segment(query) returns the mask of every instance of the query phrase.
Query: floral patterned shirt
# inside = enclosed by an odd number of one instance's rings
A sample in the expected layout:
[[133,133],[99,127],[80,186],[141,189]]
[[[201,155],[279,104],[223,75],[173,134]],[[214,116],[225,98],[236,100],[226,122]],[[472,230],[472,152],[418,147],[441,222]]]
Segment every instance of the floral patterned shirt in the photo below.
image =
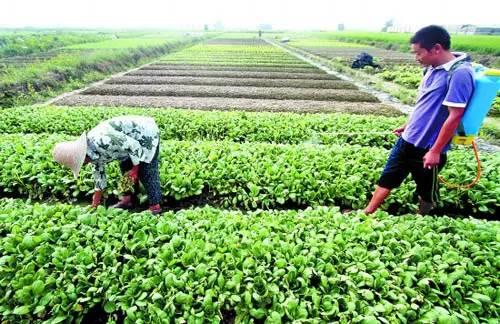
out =
[[102,191],[106,186],[106,182],[105,167],[106,163],[115,160],[124,161],[130,159],[133,165],[137,165],[141,162],[148,163],[154,158],[159,142],[159,130],[153,118],[138,116],[120,116],[102,122],[87,133],[87,155],[94,167],[94,172],[95,188]]

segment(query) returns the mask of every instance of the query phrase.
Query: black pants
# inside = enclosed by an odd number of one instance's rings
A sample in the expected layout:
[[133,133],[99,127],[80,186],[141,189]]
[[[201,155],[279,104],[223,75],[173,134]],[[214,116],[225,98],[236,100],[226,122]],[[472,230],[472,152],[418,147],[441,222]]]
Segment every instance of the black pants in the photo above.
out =
[[421,199],[427,202],[434,203],[439,199],[438,180],[437,176],[446,163],[447,159],[446,154],[441,154],[439,166],[429,169],[423,168],[423,157],[429,150],[416,147],[412,144],[407,142],[401,138],[399,138],[392,150],[389,157],[383,172],[378,182],[378,186],[388,189],[392,189],[400,186],[401,184],[410,173],[417,186],[416,190]]
[[[139,165],[139,179],[145,188],[148,197],[149,205],[153,205],[160,204],[162,196],[161,191],[160,179],[159,174],[159,143],[156,152],[151,162],[149,163],[145,163],[141,162]],[[130,159],[128,159],[120,162],[120,168],[123,174],[124,174],[132,169],[133,165]],[[130,192],[125,194],[131,194]],[[136,187],[137,192],[138,187]]]

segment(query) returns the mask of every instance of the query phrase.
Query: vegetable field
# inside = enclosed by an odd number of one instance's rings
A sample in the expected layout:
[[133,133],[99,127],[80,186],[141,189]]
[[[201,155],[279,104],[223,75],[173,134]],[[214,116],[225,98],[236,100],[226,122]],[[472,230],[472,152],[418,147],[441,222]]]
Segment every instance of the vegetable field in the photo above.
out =
[[[200,40],[204,35],[187,36],[180,33],[156,33],[152,34],[110,33],[101,33],[76,34],[70,33],[52,34],[33,36],[28,34],[21,36],[16,33],[4,35],[0,34],[0,107],[10,107],[44,101],[58,94],[79,88],[117,72],[144,64],[153,59]],[[18,53],[24,55],[9,56],[8,53]]]
[[242,38],[215,38],[206,42],[167,56],[155,63],[116,78],[112,78],[104,84],[87,89],[80,93],[63,98],[55,103],[61,105],[89,105],[163,107],[259,111],[332,112],[369,113],[389,115],[399,115],[398,111],[379,102],[377,98],[365,92],[359,91],[352,83],[344,82],[260,39]]
[[[324,41],[344,41],[353,42],[358,44],[381,45],[386,48],[409,49],[408,39],[412,36],[410,33],[356,32],[323,32],[319,33],[306,33],[308,38],[318,38]],[[497,35],[462,35],[452,34],[453,46],[456,50],[485,54],[492,54],[498,56],[500,53],[500,48]]]
[[[164,56],[156,61],[56,99],[51,105],[0,107],[0,323],[434,323],[497,323],[500,316],[500,225],[498,221],[500,194],[500,153],[481,152],[482,178],[471,190],[440,187],[440,201],[431,216],[418,216],[413,182],[407,179],[375,214],[368,216],[361,211],[369,199],[396,137],[390,132],[408,119],[400,111],[350,82],[328,73],[250,33],[225,33]],[[127,212],[101,206],[94,210],[88,206],[94,190],[91,165],[84,166],[78,179],[52,160],[52,150],[56,142],[73,139],[106,119],[123,115],[153,116],[160,130],[160,180],[164,212],[157,216],[138,210]],[[471,151],[458,147],[449,154],[449,163],[441,174],[452,183],[468,183],[475,175],[476,165]],[[139,44],[157,45],[157,37],[131,34],[115,43],[111,40],[70,45],[76,51],[107,47],[113,52]],[[108,187],[105,206],[112,204],[120,194],[121,175],[117,162],[107,165]],[[313,48],[318,40],[305,38],[293,46]],[[333,41],[346,51],[360,47]],[[330,40],[323,40],[318,48],[332,45]]]
[[496,271],[498,246],[498,225],[469,220],[408,216],[399,218],[380,213],[373,217],[356,214],[341,214],[337,208],[318,208],[301,211],[262,211],[247,213],[206,208],[164,213],[161,218],[154,218],[148,213],[132,214],[100,208],[94,213],[85,208],[61,204],[27,204],[12,200],[1,200],[2,233],[10,233],[1,240],[2,255],[1,307],[4,319],[68,321],[72,318],[85,317],[85,313],[108,313],[111,321],[142,322],[168,322],[174,318],[197,323],[226,321],[279,323],[283,321],[364,322],[486,322],[498,319],[498,276]]
[[[291,42],[287,43],[287,47],[322,61],[323,64],[330,65],[335,69],[340,69],[344,72],[350,72],[359,82],[366,83],[384,92],[388,92],[405,104],[414,104],[417,97],[417,91],[422,75],[422,67],[416,63],[414,56],[409,53],[409,43],[410,35],[401,33],[359,33],[349,32],[347,33],[293,33]],[[452,49],[456,51],[466,51],[473,61],[492,68],[500,68],[497,45],[499,36],[474,35],[474,36],[453,37]],[[380,66],[379,68],[365,67],[358,75],[350,68],[351,64],[361,52],[365,52],[373,56],[374,62]],[[490,116],[498,116],[500,109],[500,93],[491,109]],[[493,139],[498,142],[498,136]]]

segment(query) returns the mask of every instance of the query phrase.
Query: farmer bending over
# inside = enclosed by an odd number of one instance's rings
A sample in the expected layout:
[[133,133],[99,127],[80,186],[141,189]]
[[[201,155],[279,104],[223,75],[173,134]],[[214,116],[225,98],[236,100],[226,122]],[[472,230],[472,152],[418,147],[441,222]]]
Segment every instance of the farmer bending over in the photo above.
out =
[[[127,176],[137,189],[139,178],[147,193],[151,212],[157,214],[161,212],[160,204],[161,198],[160,181],[158,167],[159,145],[159,130],[153,118],[139,116],[122,116],[103,121],[87,133],[83,133],[77,141],[64,142],[56,144],[53,151],[55,161],[71,169],[76,178],[83,164],[92,163],[94,168],[95,191],[92,201],[92,207],[97,207],[101,202],[102,192],[106,185],[105,164],[114,160],[119,160],[122,173],[128,172]],[[133,193],[130,191],[125,193],[121,201],[112,207],[125,209],[132,208],[136,199]]]
[[417,61],[427,69],[420,85],[417,101],[408,122],[404,125],[394,130],[395,134],[400,137],[391,152],[372,198],[365,210],[365,213],[373,213],[389,195],[392,189],[400,186],[410,172],[416,184],[416,192],[419,197],[419,213],[423,215],[428,213],[433,207],[438,195],[438,173],[444,166],[446,162],[446,153],[474,89],[473,72],[467,54],[450,52],[450,36],[446,30],[438,26],[433,25],[420,29],[411,39],[411,47]]

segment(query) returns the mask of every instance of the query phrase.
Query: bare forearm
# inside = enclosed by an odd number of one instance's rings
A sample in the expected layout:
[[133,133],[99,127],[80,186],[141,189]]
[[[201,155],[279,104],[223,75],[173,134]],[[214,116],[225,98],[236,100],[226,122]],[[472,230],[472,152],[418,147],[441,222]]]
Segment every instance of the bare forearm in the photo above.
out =
[[436,153],[441,153],[444,148],[450,141],[454,135],[457,128],[461,120],[461,116],[457,117],[450,116],[445,122],[442,127],[439,133],[438,137],[436,141],[429,151]]

